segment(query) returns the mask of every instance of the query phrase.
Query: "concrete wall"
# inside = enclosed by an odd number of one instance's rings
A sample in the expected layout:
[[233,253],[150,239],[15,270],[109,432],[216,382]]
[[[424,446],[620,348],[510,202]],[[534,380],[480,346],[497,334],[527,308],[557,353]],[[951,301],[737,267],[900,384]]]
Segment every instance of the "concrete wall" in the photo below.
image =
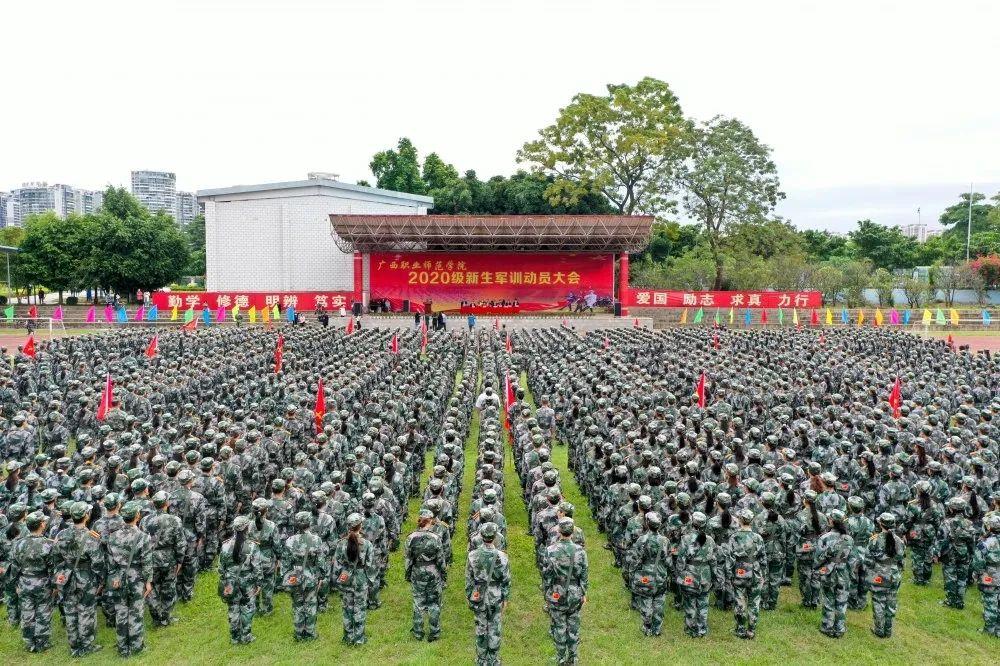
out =
[[352,193],[333,197],[329,188],[304,188],[300,190],[251,193],[219,197],[205,201],[206,231],[206,286],[209,291],[243,290],[248,291],[353,290],[353,257],[340,251],[334,242],[328,216],[333,213],[380,214],[426,214],[426,205],[366,200]]

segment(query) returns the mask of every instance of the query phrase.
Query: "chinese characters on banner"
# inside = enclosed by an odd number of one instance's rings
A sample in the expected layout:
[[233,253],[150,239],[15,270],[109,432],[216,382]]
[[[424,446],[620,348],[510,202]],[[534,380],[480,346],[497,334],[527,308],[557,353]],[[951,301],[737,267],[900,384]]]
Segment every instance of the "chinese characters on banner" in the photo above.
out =
[[638,307],[691,307],[696,308],[703,307],[734,308],[738,309],[817,308],[822,305],[822,295],[819,291],[796,292],[716,291],[671,291],[630,288],[630,305]]
[[569,299],[586,299],[589,293],[597,305],[608,305],[613,297],[614,275],[614,258],[612,254],[452,253],[371,253],[370,258],[370,299],[409,300],[413,302],[433,301],[435,309],[457,309],[462,302],[499,301],[517,301],[522,310],[556,309],[565,305]]
[[321,307],[328,310],[335,310],[341,307],[350,308],[352,293],[345,291],[335,292],[155,292],[151,293],[152,303],[162,311],[176,307],[180,310],[208,308],[213,309],[223,308],[230,309],[237,306],[242,310],[254,307],[258,310],[276,305],[282,310],[291,307],[298,311],[311,311]]

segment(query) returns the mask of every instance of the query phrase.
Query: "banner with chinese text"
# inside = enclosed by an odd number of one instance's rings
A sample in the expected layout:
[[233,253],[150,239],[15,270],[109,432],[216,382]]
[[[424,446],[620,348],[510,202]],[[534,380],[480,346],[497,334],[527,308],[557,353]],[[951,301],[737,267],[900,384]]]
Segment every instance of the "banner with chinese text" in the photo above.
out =
[[630,305],[637,307],[702,307],[767,309],[786,308],[819,308],[822,304],[822,293],[817,291],[793,292],[763,291],[676,291],[630,288]]
[[152,303],[162,311],[176,307],[180,310],[208,308],[232,308],[238,305],[242,309],[254,307],[258,310],[276,305],[282,310],[291,307],[299,311],[312,311],[320,307],[329,310],[335,310],[341,307],[351,308],[352,293],[346,291],[326,292],[168,292],[158,291],[151,294]]
[[407,298],[413,304],[432,301],[434,310],[452,310],[460,308],[463,303],[495,305],[516,303],[516,307],[525,311],[557,309],[579,301],[592,301],[595,307],[607,307],[612,303],[614,284],[614,256],[610,254],[532,253],[429,253],[371,253],[370,258],[370,300],[388,299],[398,308],[397,302]]

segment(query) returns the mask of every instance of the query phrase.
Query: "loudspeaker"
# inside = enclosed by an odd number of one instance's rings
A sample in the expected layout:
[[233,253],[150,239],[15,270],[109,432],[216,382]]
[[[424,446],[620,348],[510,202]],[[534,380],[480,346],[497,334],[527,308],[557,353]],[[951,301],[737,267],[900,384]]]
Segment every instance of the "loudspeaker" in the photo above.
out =
[[620,301],[615,301],[614,306],[614,317],[622,317],[622,305]]
[[362,316],[362,302],[353,302],[352,307],[352,314],[355,316]]
[[410,311],[410,303],[409,299],[404,299],[402,303],[402,312],[407,313],[411,312]]

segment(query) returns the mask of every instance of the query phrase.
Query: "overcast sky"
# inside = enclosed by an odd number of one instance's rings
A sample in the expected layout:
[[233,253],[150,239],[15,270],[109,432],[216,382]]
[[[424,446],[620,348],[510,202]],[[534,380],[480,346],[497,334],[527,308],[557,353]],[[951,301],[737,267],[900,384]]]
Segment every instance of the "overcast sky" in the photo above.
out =
[[348,182],[370,177],[370,155],[409,135],[423,155],[434,150],[462,171],[473,167],[482,178],[514,171],[516,150],[548,123],[576,92],[602,93],[607,82],[634,82],[647,74],[669,82],[687,115],[705,119],[720,113],[741,118],[773,149],[787,199],[778,210],[799,226],[846,231],[862,216],[892,225],[915,221],[918,206],[931,222],[972,183],[991,194],[1000,190],[1000,31],[1000,1],[858,1],[588,0],[416,1],[197,0],[179,2],[10,0],[4,3],[0,55],[5,72],[0,113],[0,190],[36,179],[92,188],[128,183],[130,169],[174,170],[181,190],[296,179],[311,170],[334,171]]

